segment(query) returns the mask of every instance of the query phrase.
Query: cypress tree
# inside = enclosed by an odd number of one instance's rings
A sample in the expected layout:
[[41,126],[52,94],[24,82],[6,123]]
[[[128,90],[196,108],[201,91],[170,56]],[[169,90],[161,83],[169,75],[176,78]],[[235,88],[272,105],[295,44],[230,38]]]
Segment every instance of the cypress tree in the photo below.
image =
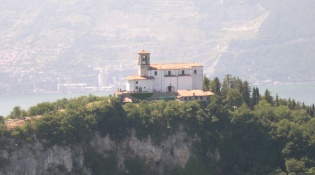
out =
[[254,107],[258,102],[258,98],[257,91],[256,87],[253,87],[252,95],[251,100],[251,106],[252,110]]
[[203,80],[203,90],[205,91],[209,91],[210,89],[210,80],[207,76],[206,78],[206,75],[204,75]]
[[210,82],[210,89],[212,89],[212,90],[215,94],[220,96],[221,94],[221,85],[220,81],[218,77],[216,77],[211,81]]
[[231,86],[231,75],[229,74],[227,74],[224,79],[222,85],[221,94],[223,99],[225,99],[229,90],[230,90]]
[[276,95],[275,102],[275,106],[279,106],[280,105],[279,102],[279,97],[277,93]]
[[265,100],[272,105],[273,105],[273,97],[272,97],[270,92],[267,88],[264,95],[265,95]]
[[250,90],[249,83],[246,81],[245,80],[242,84],[242,92],[241,92],[243,99],[243,100],[248,106],[252,105],[250,103]]

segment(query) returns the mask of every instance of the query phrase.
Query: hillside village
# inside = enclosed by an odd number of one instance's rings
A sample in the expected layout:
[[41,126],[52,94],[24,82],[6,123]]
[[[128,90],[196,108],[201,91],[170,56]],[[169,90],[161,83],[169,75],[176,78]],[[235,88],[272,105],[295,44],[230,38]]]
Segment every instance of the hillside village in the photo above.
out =
[[[118,86],[124,82],[124,76],[135,70],[129,68],[132,61],[108,61],[104,60],[102,65],[96,66],[95,65],[87,66],[80,61],[72,62],[64,64],[65,63],[58,63],[58,57],[71,48],[71,45],[57,45],[55,48],[39,47],[34,46],[30,43],[21,43],[17,42],[10,36],[5,36],[0,41],[0,45],[5,46],[0,48],[0,95],[11,94],[22,94],[45,93],[67,93],[78,92],[101,91],[113,91]],[[69,67],[73,67],[73,73],[67,71]],[[40,57],[42,60],[35,59]],[[49,67],[53,67],[53,69],[49,69]]]

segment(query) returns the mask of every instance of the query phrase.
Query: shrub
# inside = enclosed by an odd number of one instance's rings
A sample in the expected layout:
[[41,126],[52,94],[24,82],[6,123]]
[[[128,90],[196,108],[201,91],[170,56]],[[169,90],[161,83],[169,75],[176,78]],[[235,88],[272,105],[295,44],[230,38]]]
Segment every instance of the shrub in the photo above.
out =
[[147,171],[147,167],[144,160],[138,157],[131,159],[129,159],[125,160],[125,165],[126,169],[129,173],[127,174],[132,175],[145,175],[146,171]]
[[153,93],[134,93],[130,94],[131,96],[139,100],[144,100],[149,98],[152,97]]

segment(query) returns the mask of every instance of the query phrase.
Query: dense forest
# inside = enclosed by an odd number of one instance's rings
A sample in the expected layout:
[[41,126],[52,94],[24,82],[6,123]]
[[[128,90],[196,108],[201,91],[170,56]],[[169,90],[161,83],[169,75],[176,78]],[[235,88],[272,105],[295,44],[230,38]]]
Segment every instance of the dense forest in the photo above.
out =
[[[227,74],[221,82],[217,77],[212,80],[204,76],[204,89],[213,91],[215,95],[211,97],[210,102],[191,101],[187,102],[169,101],[142,101],[138,103],[121,104],[117,98],[111,97],[84,96],[72,99],[62,99],[55,102],[44,102],[30,108],[26,111],[16,106],[7,118],[1,117],[0,134],[0,145],[1,149],[8,147],[6,142],[8,138],[14,140],[16,145],[31,143],[37,138],[48,147],[54,145],[68,145],[83,144],[87,142],[96,131],[103,136],[109,135],[111,139],[119,142],[125,138],[131,129],[135,129],[138,138],[143,139],[149,136],[158,144],[162,140],[175,133],[181,126],[189,135],[199,137],[201,143],[194,145],[194,156],[188,162],[185,167],[165,167],[164,174],[175,175],[209,175],[214,174],[218,175],[229,174],[241,175],[264,174],[291,174],[315,174],[315,123],[314,104],[310,106],[292,99],[283,99],[277,96],[273,96],[268,90],[262,93],[255,87],[250,87],[249,83]],[[125,174],[118,171],[115,165],[115,156],[105,159],[87,150],[84,163],[92,170],[93,174]],[[151,172],[140,158],[125,161],[129,174],[155,174]],[[4,121],[9,118],[23,118],[27,116],[39,116],[43,116],[36,120],[31,120],[24,125],[10,130],[6,128]],[[209,149],[213,150],[217,149],[220,156],[214,158],[208,155]],[[0,157],[0,169],[8,163]],[[79,170],[73,174],[79,174]]]

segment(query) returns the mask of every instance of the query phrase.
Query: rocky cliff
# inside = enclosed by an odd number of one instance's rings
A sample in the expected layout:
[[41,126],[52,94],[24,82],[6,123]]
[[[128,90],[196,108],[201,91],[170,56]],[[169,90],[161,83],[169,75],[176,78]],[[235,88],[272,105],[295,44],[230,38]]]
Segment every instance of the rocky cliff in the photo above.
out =
[[[150,137],[141,140],[137,138],[134,130],[130,131],[130,135],[123,140],[118,142],[111,139],[109,135],[103,137],[96,133],[92,139],[88,142],[69,146],[68,144],[63,146],[57,145],[47,146],[44,141],[40,141],[35,138],[31,143],[18,143],[13,140],[8,140],[6,146],[0,151],[1,165],[0,174],[5,175],[26,174],[24,175],[61,174],[100,174],[97,165],[103,164],[102,171],[113,172],[118,172],[121,174],[125,174],[132,170],[132,166],[139,166],[129,163],[133,160],[141,160],[149,172],[153,172],[159,174],[163,173],[167,169],[173,169],[177,167],[184,168],[188,161],[194,157],[194,144],[201,140],[196,136],[190,136],[181,129],[158,143],[153,142]],[[213,158],[218,159],[221,157],[216,150]]]

